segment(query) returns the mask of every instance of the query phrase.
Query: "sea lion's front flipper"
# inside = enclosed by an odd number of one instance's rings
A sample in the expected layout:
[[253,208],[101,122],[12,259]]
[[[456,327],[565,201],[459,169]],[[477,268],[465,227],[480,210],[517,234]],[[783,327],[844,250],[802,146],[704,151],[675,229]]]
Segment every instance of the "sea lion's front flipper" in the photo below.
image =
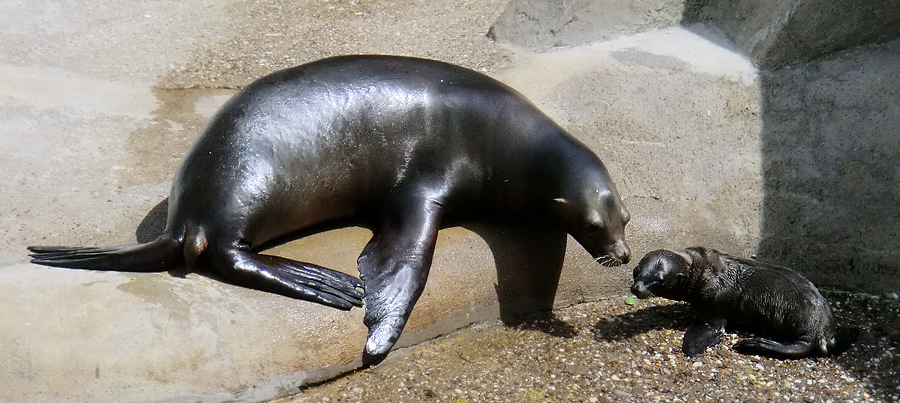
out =
[[752,355],[758,355],[777,358],[803,358],[811,355],[814,349],[814,345],[808,340],[801,339],[788,343],[784,343],[764,338],[758,337],[740,341],[734,345],[734,349],[741,354]]
[[243,250],[226,250],[219,253],[211,253],[208,259],[218,272],[234,283],[246,287],[322,304],[328,306],[348,310],[355,306],[362,306],[362,292],[356,288],[363,286],[361,281],[349,275],[319,266],[275,256],[265,255]]
[[364,353],[364,363],[368,365],[380,362],[396,342],[416,302],[423,291],[431,263],[438,231],[444,210],[440,203],[433,200],[412,198],[392,203],[385,212],[383,222],[363,251],[358,261],[360,273],[365,286],[366,311],[364,321],[369,331]]
[[700,313],[692,326],[687,331],[684,336],[682,350],[688,357],[693,357],[702,353],[707,349],[720,343],[725,333],[726,320],[722,318],[705,316]]

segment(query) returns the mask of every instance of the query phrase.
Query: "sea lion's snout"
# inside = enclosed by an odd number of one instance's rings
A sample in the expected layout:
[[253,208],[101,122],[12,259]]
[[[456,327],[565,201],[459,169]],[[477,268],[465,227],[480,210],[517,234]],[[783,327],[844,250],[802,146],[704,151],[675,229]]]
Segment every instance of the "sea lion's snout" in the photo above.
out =
[[612,250],[612,254],[620,264],[626,264],[630,261],[631,257],[631,253],[630,249],[624,240],[622,240],[615,243]]
[[603,248],[596,252],[590,252],[598,263],[605,267],[613,267],[622,265],[628,263],[631,257],[631,253],[630,249],[624,240],[620,240],[608,246]]

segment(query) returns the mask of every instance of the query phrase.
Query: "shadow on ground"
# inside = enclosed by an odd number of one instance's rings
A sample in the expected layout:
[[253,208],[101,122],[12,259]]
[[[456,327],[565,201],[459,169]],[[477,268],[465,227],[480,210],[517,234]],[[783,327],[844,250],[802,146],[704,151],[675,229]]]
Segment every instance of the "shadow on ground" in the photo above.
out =
[[[500,319],[506,325],[540,330],[552,335],[570,337],[574,336],[574,328],[555,317],[552,312],[566,251],[567,236],[564,232],[539,222],[519,223],[508,221],[487,221],[483,222],[449,223],[450,226],[461,225],[485,240],[493,256],[497,272],[497,283],[495,287],[499,303]],[[168,210],[168,198],[152,208],[137,227],[135,234],[138,243],[145,243],[154,240],[164,232]],[[207,270],[203,270],[197,274],[220,281],[225,279]],[[169,271],[172,276],[184,276],[183,267]],[[296,235],[297,238],[316,233],[316,229]]]
[[593,332],[597,340],[612,341],[622,341],[653,330],[669,329],[685,331],[693,319],[693,314],[689,305],[685,304],[672,304],[674,305],[653,306],[633,312],[610,317],[599,321],[594,325]]
[[485,240],[493,255],[497,273],[497,282],[495,288],[500,306],[500,318],[506,325],[519,325],[536,321],[529,314],[544,312],[552,316],[550,312],[553,308],[565,255],[567,236],[564,232],[540,223],[516,223],[508,222],[486,222],[470,223],[463,225]]
[[858,327],[862,329],[860,336],[848,351],[836,357],[835,362],[868,382],[884,401],[894,400],[900,391],[900,328],[895,324],[900,323],[900,300],[874,297],[869,295],[827,290],[822,293],[828,298],[835,309],[835,315],[840,327]]

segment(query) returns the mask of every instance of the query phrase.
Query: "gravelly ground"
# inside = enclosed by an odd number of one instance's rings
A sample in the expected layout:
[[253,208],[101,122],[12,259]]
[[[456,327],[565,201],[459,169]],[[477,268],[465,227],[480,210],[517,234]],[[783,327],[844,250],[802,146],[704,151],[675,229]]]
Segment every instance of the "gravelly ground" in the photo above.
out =
[[499,402],[742,401],[829,402],[900,401],[900,301],[891,298],[827,291],[841,326],[860,326],[864,332],[850,350],[838,357],[785,360],[739,355],[729,348],[741,337],[729,333],[723,343],[694,360],[680,353],[681,339],[693,316],[689,306],[659,299],[639,301],[634,307],[624,304],[624,297],[577,305],[559,310],[551,317],[534,318],[513,327],[494,322],[471,327],[416,348],[395,353],[379,366],[303,391],[284,402]]

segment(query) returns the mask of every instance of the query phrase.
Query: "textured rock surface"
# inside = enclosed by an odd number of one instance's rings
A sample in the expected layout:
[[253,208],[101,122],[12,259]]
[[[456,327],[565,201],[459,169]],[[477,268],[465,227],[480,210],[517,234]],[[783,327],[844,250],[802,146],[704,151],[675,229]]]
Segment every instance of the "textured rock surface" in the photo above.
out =
[[896,247],[900,234],[900,205],[896,202],[900,196],[900,142],[896,133],[900,123],[900,69],[900,39],[883,45],[859,48],[817,61],[763,73],[760,78],[762,105],[762,156],[765,185],[762,230],[759,255],[801,270],[814,282],[882,293],[900,290],[900,259]]
[[811,1],[783,0],[768,2],[759,2],[751,0],[703,0],[686,2],[685,19],[689,22],[699,22],[716,27],[729,38],[734,47],[751,58],[757,65],[767,68],[777,68],[792,64],[810,61],[827,54],[852,48],[858,46],[885,42],[900,36],[900,4],[892,1],[816,0]]
[[685,6],[683,0],[529,0],[514,0],[509,2],[487,35],[499,42],[529,48],[544,49],[554,47],[575,46],[593,42],[675,25],[681,20]]

